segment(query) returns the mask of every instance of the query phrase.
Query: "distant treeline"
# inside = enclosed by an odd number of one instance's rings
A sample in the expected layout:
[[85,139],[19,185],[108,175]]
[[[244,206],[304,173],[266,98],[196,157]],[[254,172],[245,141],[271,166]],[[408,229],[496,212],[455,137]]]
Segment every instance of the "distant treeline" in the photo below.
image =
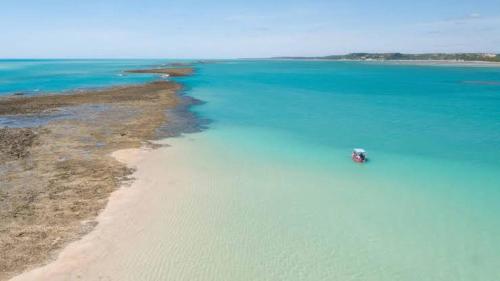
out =
[[392,53],[352,53],[345,55],[335,55],[319,57],[281,57],[279,58],[294,59],[320,59],[343,60],[445,60],[468,61],[479,61],[500,62],[500,54],[478,53],[438,53],[416,54]]

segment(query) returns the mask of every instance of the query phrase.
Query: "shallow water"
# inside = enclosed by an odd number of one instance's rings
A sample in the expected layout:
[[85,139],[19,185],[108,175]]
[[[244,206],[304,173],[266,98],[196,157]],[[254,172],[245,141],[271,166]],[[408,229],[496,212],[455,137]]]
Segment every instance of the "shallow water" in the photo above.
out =
[[[200,116],[211,120],[208,130],[187,137],[167,140],[172,147],[153,152],[138,166],[137,185],[160,187],[151,198],[136,206],[128,219],[134,222],[123,235],[130,235],[135,239],[116,237],[110,240],[108,252],[92,265],[82,270],[82,275],[108,277],[114,280],[472,280],[498,280],[500,276],[500,165],[500,87],[493,84],[466,83],[466,81],[500,81],[500,68],[457,67],[368,64],[352,62],[242,61],[230,61],[216,64],[198,65],[196,76],[178,79],[186,83],[188,94],[207,103],[192,109]],[[365,165],[353,164],[349,155],[353,146],[368,149],[370,162]]]
[[107,105],[78,105],[80,106],[63,107],[53,111],[35,114],[4,115],[0,116],[0,127],[22,128],[25,127],[36,127],[45,125],[53,121],[72,119],[91,119],[97,114],[101,113],[110,107]]
[[45,60],[40,59],[28,60],[5,60],[0,59],[0,96],[15,93],[38,94],[46,92],[82,89],[139,83],[146,82],[156,79],[159,75],[139,74],[127,74],[122,71],[126,70],[153,67],[157,67],[173,61],[159,60]]
[[[500,210],[500,86],[492,84],[469,84],[464,81],[500,81],[500,68],[482,68],[369,64],[337,62],[250,61],[204,65],[196,76],[184,79],[191,88],[190,94],[208,103],[194,110],[215,121],[205,135],[209,139],[210,163],[226,173],[210,179],[214,207],[230,209],[227,229],[220,232],[242,265],[253,266],[259,270],[259,280],[452,280],[490,280],[500,278],[500,222],[497,216]],[[362,147],[368,150],[371,161],[365,165],[353,164],[349,157],[352,147]],[[242,249],[237,245],[248,242]]]

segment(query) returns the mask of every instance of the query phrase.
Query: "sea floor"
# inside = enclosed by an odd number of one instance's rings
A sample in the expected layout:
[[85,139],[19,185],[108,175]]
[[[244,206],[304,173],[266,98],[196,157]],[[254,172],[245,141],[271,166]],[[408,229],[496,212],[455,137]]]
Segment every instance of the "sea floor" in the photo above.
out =
[[[380,175],[387,163],[362,166],[351,162],[348,154],[344,157],[340,151],[309,151],[309,159],[300,153],[306,144],[293,142],[285,149],[272,139],[285,137],[255,129],[251,134],[261,140],[251,140],[244,132],[232,129],[212,129],[202,133],[160,141],[168,146],[153,150],[125,150],[115,153],[116,157],[137,169],[134,183],[113,193],[109,204],[99,218],[99,224],[92,233],[63,250],[55,263],[20,276],[14,280],[271,280],[486,280],[499,276],[497,253],[500,249],[493,243],[500,233],[498,225],[484,220],[491,201],[484,201],[485,193],[469,200],[483,205],[482,211],[461,204],[460,190],[446,194],[423,185],[421,189],[414,189],[411,177],[404,186]],[[237,148],[228,146],[234,140],[230,135],[235,136],[241,146]],[[324,165],[325,152],[330,154],[329,158],[333,165]],[[268,149],[261,154],[253,150],[258,147],[264,149],[263,142]],[[430,175],[429,182],[436,182],[436,175]],[[444,201],[435,195],[449,196]],[[283,150],[289,151],[288,157],[283,157]],[[360,179],[353,179],[353,170]],[[407,169],[402,168],[401,173],[410,173]],[[479,230],[481,240],[476,239]]]

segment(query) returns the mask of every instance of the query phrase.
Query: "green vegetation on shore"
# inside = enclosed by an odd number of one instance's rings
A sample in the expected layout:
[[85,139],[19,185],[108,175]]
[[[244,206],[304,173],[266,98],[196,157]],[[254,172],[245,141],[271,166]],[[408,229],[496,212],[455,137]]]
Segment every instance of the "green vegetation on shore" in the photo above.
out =
[[318,57],[281,57],[279,58],[294,59],[318,59],[341,60],[432,60],[455,61],[475,61],[496,62],[500,62],[500,54],[484,53],[435,53],[415,54],[393,53],[352,53],[345,55],[334,55]]

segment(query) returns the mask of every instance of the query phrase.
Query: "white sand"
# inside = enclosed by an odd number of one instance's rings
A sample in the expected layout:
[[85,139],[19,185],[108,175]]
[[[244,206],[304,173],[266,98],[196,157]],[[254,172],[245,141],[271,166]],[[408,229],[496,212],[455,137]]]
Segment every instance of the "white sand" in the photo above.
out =
[[[144,240],[145,229],[151,228],[156,218],[161,218],[158,213],[171,211],[168,204],[182,196],[182,188],[177,189],[178,183],[190,177],[175,167],[179,153],[187,153],[175,146],[171,146],[155,150],[137,149],[123,150],[116,152],[113,156],[132,167],[139,168],[134,175],[136,179],[131,186],[125,186],[116,191],[110,196],[108,205],[99,216],[97,220],[99,223],[93,231],[78,241],[72,243],[62,250],[55,261],[47,265],[22,274],[12,279],[14,281],[29,280],[124,280],[120,278],[115,278],[123,273],[122,269],[117,268],[118,259],[128,253],[137,240]],[[173,209],[176,204],[171,204]]]

